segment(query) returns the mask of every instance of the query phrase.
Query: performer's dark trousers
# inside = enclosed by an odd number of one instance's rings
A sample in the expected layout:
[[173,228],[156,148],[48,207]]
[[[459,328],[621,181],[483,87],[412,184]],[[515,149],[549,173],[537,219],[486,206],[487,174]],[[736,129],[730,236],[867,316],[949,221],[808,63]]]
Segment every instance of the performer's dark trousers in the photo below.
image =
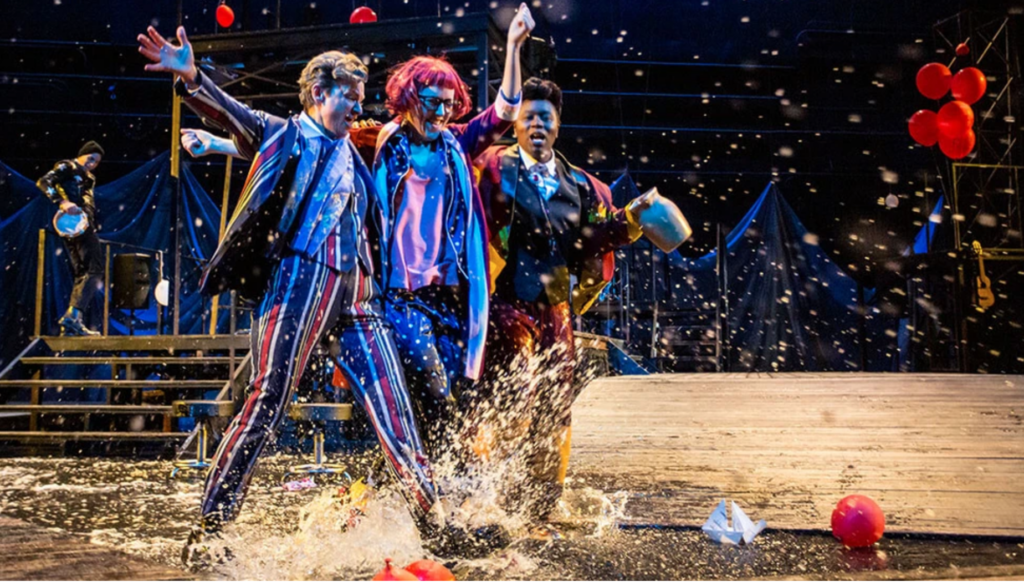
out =
[[84,311],[91,303],[98,289],[102,286],[103,276],[103,256],[100,244],[95,230],[91,227],[76,238],[62,238],[70,261],[74,280],[69,306]]
[[563,491],[559,472],[561,463],[560,444],[566,430],[571,424],[571,407],[581,388],[573,384],[576,358],[569,302],[550,304],[517,300],[505,300],[496,296],[491,299],[490,316],[484,377],[478,401],[468,400],[474,410],[495,416],[491,419],[502,424],[524,415],[529,425],[523,444],[531,479],[524,481],[523,499],[530,513],[539,518],[546,517]]
[[465,321],[463,296],[456,287],[434,285],[421,288],[413,292],[396,289],[387,290],[386,316],[394,331],[394,335],[410,392],[413,398],[418,423],[429,454],[433,458],[448,452],[456,431],[456,403],[463,380],[465,348],[461,321]]
[[251,348],[253,370],[247,400],[230,425],[216,453],[205,486],[202,510],[204,524],[214,527],[237,516],[256,463],[266,443],[280,423],[317,342],[328,336],[338,365],[356,401],[366,410],[391,468],[417,518],[422,519],[436,501],[436,492],[389,327],[383,319],[375,286],[358,265],[343,274],[298,255],[287,256],[276,269],[267,292],[253,317]]

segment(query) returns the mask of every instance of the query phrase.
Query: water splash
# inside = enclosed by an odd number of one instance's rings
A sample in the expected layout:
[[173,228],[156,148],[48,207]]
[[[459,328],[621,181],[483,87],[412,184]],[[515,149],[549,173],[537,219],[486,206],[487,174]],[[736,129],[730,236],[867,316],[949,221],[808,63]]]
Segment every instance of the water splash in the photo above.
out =
[[229,549],[234,557],[215,569],[217,575],[233,579],[274,580],[367,579],[383,566],[385,558],[392,558],[400,565],[422,558],[425,554],[419,534],[403,498],[388,487],[380,491],[362,509],[363,516],[354,527],[348,527],[353,508],[349,504],[340,502],[334,488],[324,488],[307,504],[299,509],[290,531],[280,531],[280,524],[240,523],[225,530],[223,540],[213,548],[215,555],[223,546]]

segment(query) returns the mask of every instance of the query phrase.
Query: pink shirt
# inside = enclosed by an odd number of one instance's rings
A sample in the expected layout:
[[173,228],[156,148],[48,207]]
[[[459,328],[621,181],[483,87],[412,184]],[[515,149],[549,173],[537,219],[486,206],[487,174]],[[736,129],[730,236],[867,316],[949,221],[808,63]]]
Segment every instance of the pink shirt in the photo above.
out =
[[455,253],[444,234],[447,181],[441,156],[433,155],[428,168],[423,168],[418,172],[412,168],[406,177],[393,231],[393,240],[390,258],[390,276],[387,282],[389,287],[413,291],[429,285],[458,285],[459,281]]

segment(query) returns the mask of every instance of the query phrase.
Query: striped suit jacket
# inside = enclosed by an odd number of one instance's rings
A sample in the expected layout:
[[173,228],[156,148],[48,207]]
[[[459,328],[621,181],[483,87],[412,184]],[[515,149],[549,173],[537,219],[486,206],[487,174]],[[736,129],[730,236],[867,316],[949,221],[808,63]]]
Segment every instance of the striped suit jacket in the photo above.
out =
[[[199,289],[206,294],[215,294],[233,288],[249,299],[259,298],[265,290],[266,282],[285,249],[286,235],[292,231],[304,198],[312,189],[311,179],[317,175],[319,159],[313,165],[293,163],[301,157],[306,145],[300,129],[299,116],[283,118],[250,108],[231,97],[200,72],[199,89],[190,93],[179,80],[177,89],[186,104],[209,125],[231,135],[241,155],[252,161],[241,195],[217,249],[203,271]],[[366,213],[366,200],[376,201],[371,174],[350,140],[354,165],[355,187],[362,195],[357,198],[364,204],[355,210],[363,216],[377,217],[377,212]],[[352,243],[355,248],[343,250],[355,257],[364,246],[365,231]],[[364,267],[372,270],[372,262]]]

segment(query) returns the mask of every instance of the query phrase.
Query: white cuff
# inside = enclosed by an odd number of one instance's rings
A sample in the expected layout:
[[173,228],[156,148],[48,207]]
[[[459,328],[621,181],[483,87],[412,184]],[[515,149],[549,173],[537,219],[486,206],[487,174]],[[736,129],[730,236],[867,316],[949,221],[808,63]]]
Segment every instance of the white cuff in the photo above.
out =
[[497,98],[493,104],[495,111],[499,118],[505,121],[515,121],[518,115],[522,101],[522,93],[520,92],[516,97],[515,102],[513,102],[502,93],[504,92],[499,89]]

